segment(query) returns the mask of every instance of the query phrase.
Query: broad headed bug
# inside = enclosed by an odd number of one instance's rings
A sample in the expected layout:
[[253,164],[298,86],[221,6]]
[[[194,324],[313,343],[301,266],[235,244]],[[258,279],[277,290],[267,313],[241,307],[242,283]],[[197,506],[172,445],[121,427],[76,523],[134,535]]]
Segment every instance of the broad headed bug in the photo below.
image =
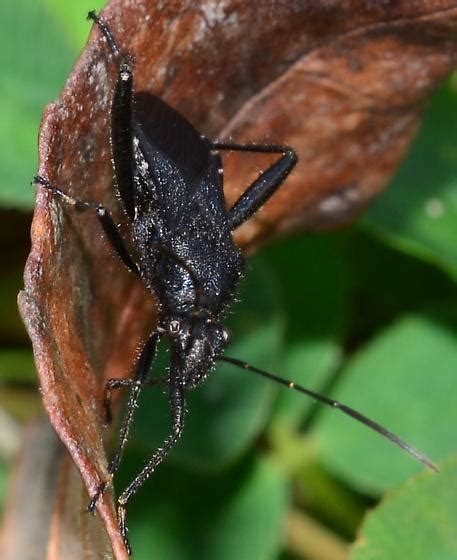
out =
[[[127,548],[131,552],[127,537],[126,504],[160,464],[181,436],[184,425],[186,392],[197,387],[209,374],[218,359],[255,373],[307,395],[352,417],[381,434],[430,468],[437,469],[426,457],[389,431],[351,408],[237,359],[222,355],[229,341],[229,334],[222,324],[225,311],[232,302],[243,268],[242,256],[232,237],[232,232],[255,213],[280,187],[297,162],[297,157],[293,149],[279,145],[246,145],[212,142],[201,136],[187,120],[159,98],[144,92],[134,93],[131,57],[122,52],[108,26],[93,11],[87,16],[94,21],[106,39],[117,68],[117,77],[111,109],[112,152],[117,189],[131,227],[135,253],[134,257],[108,210],[98,203],[71,198],[41,175],[34,182],[79,211],[94,211],[110,243],[127,268],[139,276],[149,290],[157,296],[160,305],[158,326],[145,343],[132,379],[111,379],[106,386],[105,406],[108,417],[110,413],[110,395],[115,388],[130,387],[126,413],[121,428],[118,448],[108,467],[110,478],[117,470],[127,443],[134,412],[141,390],[147,385],[164,385],[168,388],[172,427],[171,433],[145,466],[118,498],[118,517],[120,529]],[[279,154],[278,159],[249,186],[234,205],[227,210],[224,201],[221,150],[230,150]],[[169,369],[166,378],[150,379],[148,375],[154,360],[157,344],[161,337],[169,337],[171,349]],[[102,481],[87,508],[92,511],[109,481]]]

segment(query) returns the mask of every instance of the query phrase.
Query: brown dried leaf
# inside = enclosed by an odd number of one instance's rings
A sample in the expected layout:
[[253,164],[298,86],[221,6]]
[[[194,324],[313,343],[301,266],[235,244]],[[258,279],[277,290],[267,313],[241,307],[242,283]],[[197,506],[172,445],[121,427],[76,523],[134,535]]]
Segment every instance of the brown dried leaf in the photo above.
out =
[[[89,514],[81,515],[87,501],[87,494],[80,475],[67,452],[52,430],[46,418],[42,418],[29,425],[25,432],[9,494],[0,548],[2,560],[62,560],[95,560],[112,558],[109,537],[100,520],[92,518]],[[73,527],[74,531],[68,531],[67,526]]]
[[[136,56],[135,78],[137,90],[147,90],[159,95],[183,113],[207,136],[247,141],[288,143],[297,149],[301,161],[290,179],[257,216],[239,229],[238,240],[251,248],[275,233],[298,228],[309,230],[340,225],[352,219],[383,187],[397,165],[417,127],[428,94],[457,63],[457,2],[448,0],[372,2],[350,0],[344,2],[207,0],[194,1],[112,0],[103,13],[122,47]],[[129,275],[111,253],[93,216],[78,216],[38,189],[32,236],[32,249],[25,272],[25,289],[20,296],[20,309],[33,343],[45,406],[52,424],[69,451],[90,493],[107,474],[100,417],[100,395],[106,378],[128,376],[140,341],[153,324],[154,305],[137,281]],[[119,212],[112,190],[109,139],[109,115],[115,72],[104,40],[96,30],[69,78],[59,100],[45,109],[40,136],[40,174],[78,198],[98,201]],[[226,161],[226,197],[232,203],[267,159],[233,153]],[[110,494],[101,499],[98,509],[112,540],[116,558],[123,558]]]

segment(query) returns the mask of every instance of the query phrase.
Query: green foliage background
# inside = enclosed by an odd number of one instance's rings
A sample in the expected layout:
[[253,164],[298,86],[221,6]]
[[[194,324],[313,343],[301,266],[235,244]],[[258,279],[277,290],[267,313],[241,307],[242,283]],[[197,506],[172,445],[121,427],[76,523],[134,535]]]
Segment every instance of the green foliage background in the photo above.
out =
[[[188,425],[182,443],[132,503],[129,515],[132,542],[138,560],[156,557],[164,560],[248,558],[254,560],[306,558],[312,560],[332,542],[343,553],[327,560],[344,558],[345,542],[358,541],[346,557],[353,560],[386,559],[450,560],[457,557],[456,519],[457,487],[457,376],[457,80],[455,75],[434,96],[421,130],[410,153],[389,188],[357,224],[345,231],[321,236],[299,236],[276,243],[249,262],[241,300],[230,320],[235,339],[229,354],[273,370],[357,408],[420,448],[443,467],[440,475],[428,473],[392,445],[332,409],[326,410],[292,392],[281,390],[245,372],[222,366],[190,400]],[[57,96],[90,28],[84,17],[88,9],[101,7],[102,1],[10,0],[0,3],[2,78],[0,82],[0,242],[1,246],[0,293],[2,316],[0,327],[0,407],[21,424],[40,409],[30,349],[15,308],[15,297],[22,284],[21,272],[28,247],[28,227],[35,194],[29,184],[36,167],[36,136],[42,107]],[[137,415],[136,435],[117,481],[118,491],[134,475],[168,429],[168,414],[163,394],[147,393]],[[283,529],[293,510],[303,522],[306,546],[285,545]],[[0,457],[0,499],[4,499],[9,462],[5,451]],[[305,533],[310,518],[314,521],[312,533]]]

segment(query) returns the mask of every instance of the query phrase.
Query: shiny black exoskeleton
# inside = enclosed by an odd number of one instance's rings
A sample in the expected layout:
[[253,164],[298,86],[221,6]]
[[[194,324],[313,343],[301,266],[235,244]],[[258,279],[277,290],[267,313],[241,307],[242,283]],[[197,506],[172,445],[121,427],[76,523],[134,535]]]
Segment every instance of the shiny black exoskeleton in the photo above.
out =
[[[298,160],[295,152],[289,147],[273,145],[242,145],[211,142],[199,134],[185,118],[160,99],[146,92],[134,93],[131,57],[122,53],[107,25],[93,11],[87,16],[96,23],[105,37],[113,55],[118,71],[111,112],[111,138],[116,185],[126,214],[131,224],[134,254],[130,250],[107,209],[97,203],[78,200],[70,197],[43,177],[37,176],[34,181],[80,211],[95,210],[107,237],[126,266],[140,277],[149,290],[157,296],[160,304],[158,327],[145,343],[133,379],[113,379],[108,382],[105,403],[108,415],[111,390],[124,386],[132,387],[121,431],[119,447],[108,468],[110,475],[117,470],[126,444],[134,410],[142,387],[147,384],[168,384],[172,426],[171,434],[139,474],[118,498],[118,515],[121,532],[129,551],[125,518],[125,504],[156,468],[179,438],[183,430],[186,390],[193,389],[207,376],[228,342],[228,334],[221,323],[224,312],[232,301],[243,267],[242,256],[232,237],[232,232],[259,209],[283,182]],[[223,191],[223,169],[219,150],[233,150],[282,154],[280,158],[253,182],[231,209],[226,209]],[[167,336],[172,340],[170,365],[167,379],[147,379],[160,336]],[[104,480],[90,502],[88,510],[93,510],[108,482]]]
[[[107,384],[104,404],[108,421],[110,416],[110,398],[112,390],[122,387],[131,387],[117,451],[108,466],[109,481],[120,465],[140,392],[144,386],[161,384],[168,386],[172,426],[172,432],[118,499],[118,515],[120,530],[130,554],[125,517],[126,504],[162,461],[181,435],[184,423],[186,391],[195,388],[210,372],[216,360],[222,360],[265,377],[332,407],[364,424],[391,441],[428,467],[437,471],[436,466],[423,454],[383,427],[352,408],[240,360],[221,355],[230,337],[221,322],[226,309],[232,302],[243,267],[242,257],[232,238],[232,232],[256,212],[280,186],[298,161],[292,148],[276,145],[243,145],[212,142],[201,136],[185,118],[157,97],[145,92],[134,93],[131,57],[123,55],[106,24],[91,11],[88,16],[97,24],[110,46],[118,71],[111,112],[111,138],[116,186],[131,226],[134,245],[132,254],[107,209],[97,203],[73,199],[40,175],[34,181],[79,211],[94,210],[111,244],[125,265],[140,277],[148,289],[156,295],[160,304],[158,325],[144,345],[132,379],[111,379]],[[282,154],[279,159],[258,177],[230,209],[226,209],[223,191],[223,177],[220,150],[231,150]],[[148,379],[158,341],[163,335],[171,339],[171,359],[167,378]],[[102,481],[87,507],[92,512],[108,481]]]

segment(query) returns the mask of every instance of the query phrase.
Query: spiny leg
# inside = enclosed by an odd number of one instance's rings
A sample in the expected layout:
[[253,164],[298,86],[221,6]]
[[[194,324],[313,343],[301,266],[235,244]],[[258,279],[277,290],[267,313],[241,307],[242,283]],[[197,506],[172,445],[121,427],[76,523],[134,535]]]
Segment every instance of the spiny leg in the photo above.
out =
[[179,379],[172,371],[170,381],[170,406],[172,421],[172,431],[170,436],[166,439],[164,443],[154,454],[147,464],[118,498],[118,518],[120,531],[129,554],[132,554],[127,535],[128,531],[126,523],[126,507],[129,500],[139,489],[160,464],[168,453],[179,439],[183,431],[185,407],[183,388]]
[[[154,357],[157,344],[160,334],[155,332],[149,338],[143,348],[131,385],[131,392],[126,407],[126,411],[120,431],[119,444],[116,453],[109,463],[108,468],[109,480],[110,480],[119,467],[128,439],[128,437],[133,418],[134,413],[140,393],[143,387]],[[98,487],[95,493],[90,500],[87,509],[91,512],[93,511],[99,498],[104,492],[109,481],[103,481]]]
[[[105,386],[103,405],[104,409],[105,422],[108,426],[112,421],[111,402],[112,392],[117,389],[125,387],[132,387],[137,381],[133,378],[113,378],[108,380]],[[158,379],[148,379],[143,382],[143,387],[148,386],[165,385],[169,384],[169,378],[160,378]]]
[[243,145],[217,142],[212,144],[212,148],[218,150],[229,150],[262,153],[279,153],[283,154],[279,159],[268,168],[260,174],[258,178],[250,185],[228,212],[232,230],[236,229],[240,225],[253,215],[274,193],[281,185],[297,163],[298,158],[294,150],[288,146],[274,145],[263,145],[249,144]]
[[100,204],[94,202],[78,200],[68,195],[58,188],[52,185],[48,180],[41,176],[35,176],[33,182],[50,191],[55,196],[59,198],[79,212],[83,212],[89,210],[94,210],[99,221],[111,245],[127,268],[139,275],[139,270],[137,265],[130,254],[121,232],[118,228],[108,210]]
[[112,33],[107,24],[102,21],[93,11],[88,13],[88,18],[93,20],[105,37],[110,48],[113,53],[118,69],[118,77],[116,82],[111,110],[111,139],[113,160],[117,187],[125,210],[130,220],[134,220],[135,210],[133,190],[134,182],[134,168],[135,164],[133,138],[133,74],[132,70],[133,62],[131,56],[123,54],[116,42]]
[[121,52],[115,40],[109,27],[104,21],[99,18],[95,11],[92,10],[88,12],[87,17],[88,20],[91,20],[98,26],[105,37],[114,55],[118,57],[122,56]]

